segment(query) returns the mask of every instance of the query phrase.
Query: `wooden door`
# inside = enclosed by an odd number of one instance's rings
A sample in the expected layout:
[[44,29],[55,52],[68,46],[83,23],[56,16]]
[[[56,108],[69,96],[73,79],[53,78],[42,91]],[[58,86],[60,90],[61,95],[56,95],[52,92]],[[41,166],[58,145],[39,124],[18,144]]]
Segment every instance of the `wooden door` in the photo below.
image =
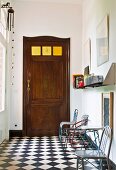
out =
[[45,135],[49,136],[54,135],[58,135],[59,125],[61,121],[69,121],[70,99],[70,81],[69,77],[70,73],[69,67],[70,63],[69,57],[70,45],[70,39],[68,38],[65,39],[48,36],[42,36],[40,37],[23,37],[23,55],[24,59],[23,60],[23,110],[24,128],[23,126],[24,131],[24,135],[33,136],[41,136]]

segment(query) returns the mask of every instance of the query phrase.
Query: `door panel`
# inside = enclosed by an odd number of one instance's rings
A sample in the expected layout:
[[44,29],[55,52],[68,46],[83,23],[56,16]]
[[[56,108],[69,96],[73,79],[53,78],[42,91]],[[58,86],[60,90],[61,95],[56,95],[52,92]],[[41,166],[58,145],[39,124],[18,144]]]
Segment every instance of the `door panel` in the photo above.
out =
[[49,136],[54,135],[58,135],[59,125],[61,121],[69,121],[70,99],[70,86],[69,88],[70,81],[69,77],[70,73],[69,66],[69,58],[70,40],[69,38],[65,39],[47,36],[48,37],[24,37],[23,40],[24,47],[23,49],[24,53],[23,68],[24,73],[23,80],[23,90],[24,94],[23,99],[24,131],[24,134],[30,136],[40,136],[47,135]]
[[[29,132],[32,133],[31,131],[33,130],[33,135],[37,135],[41,136],[43,135],[48,135],[48,136],[56,133],[57,135],[57,130],[59,126],[59,117],[60,107],[57,107],[57,105],[53,106],[52,105],[48,107],[48,106],[45,105],[45,106],[42,105],[38,107],[38,105],[34,106],[31,107],[30,122],[32,123],[28,125],[30,125]],[[47,134],[46,133],[47,131]]]
[[[33,62],[32,65],[32,93],[32,100],[44,99],[48,99],[50,100],[55,99],[59,99],[63,98],[63,65],[61,61],[56,62],[54,61],[48,61],[46,62]],[[60,71],[59,69],[60,67]]]

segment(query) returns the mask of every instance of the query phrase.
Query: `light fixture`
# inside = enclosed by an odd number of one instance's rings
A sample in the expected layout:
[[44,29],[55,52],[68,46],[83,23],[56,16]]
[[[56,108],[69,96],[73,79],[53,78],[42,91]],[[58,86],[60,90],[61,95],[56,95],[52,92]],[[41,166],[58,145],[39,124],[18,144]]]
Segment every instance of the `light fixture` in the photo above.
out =
[[7,13],[8,11],[7,18],[7,27],[9,31],[13,30],[11,29],[14,28],[14,11],[12,7],[10,6],[10,2],[6,2],[8,3],[2,5],[1,8],[8,8],[8,9]]

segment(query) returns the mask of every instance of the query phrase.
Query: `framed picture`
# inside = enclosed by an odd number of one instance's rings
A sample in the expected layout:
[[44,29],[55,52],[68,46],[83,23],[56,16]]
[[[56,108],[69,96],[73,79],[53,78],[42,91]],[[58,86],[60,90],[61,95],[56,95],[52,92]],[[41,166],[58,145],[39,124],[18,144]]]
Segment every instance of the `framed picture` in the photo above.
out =
[[108,92],[110,93],[102,93],[102,125],[103,127],[109,125],[113,130],[113,92]]
[[108,16],[107,14],[99,24],[97,27],[96,33],[96,37],[97,53],[97,66],[99,66],[108,61],[109,59],[109,23]]
[[89,39],[85,42],[84,47],[84,68],[89,67],[89,72],[91,69],[91,40]]

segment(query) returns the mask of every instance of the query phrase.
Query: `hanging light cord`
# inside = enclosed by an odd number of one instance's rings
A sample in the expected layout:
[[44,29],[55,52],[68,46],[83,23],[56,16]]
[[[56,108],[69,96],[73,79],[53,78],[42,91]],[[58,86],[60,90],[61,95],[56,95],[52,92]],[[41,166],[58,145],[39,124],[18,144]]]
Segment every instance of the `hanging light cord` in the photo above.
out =
[[2,5],[1,8],[8,8],[7,21],[7,27],[10,32],[13,27],[14,29],[14,11],[12,7],[10,7],[10,2],[6,2],[8,3]]

